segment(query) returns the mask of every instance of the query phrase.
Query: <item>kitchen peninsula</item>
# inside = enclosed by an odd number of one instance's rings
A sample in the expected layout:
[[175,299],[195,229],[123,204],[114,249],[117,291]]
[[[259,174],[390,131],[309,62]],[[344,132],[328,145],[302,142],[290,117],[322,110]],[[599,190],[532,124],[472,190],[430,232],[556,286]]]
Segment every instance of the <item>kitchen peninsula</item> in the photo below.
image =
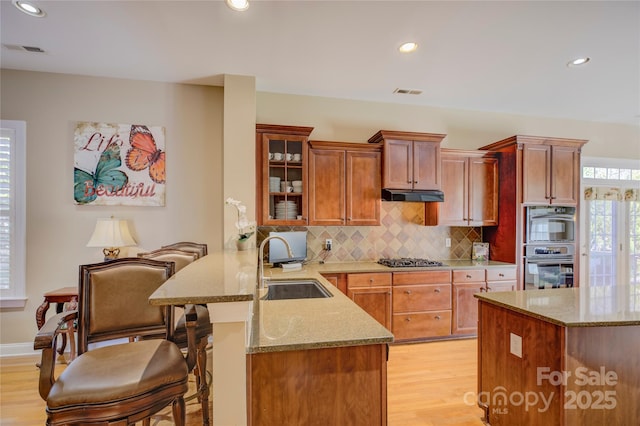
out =
[[[358,416],[364,424],[386,424],[386,376],[387,344],[393,341],[393,335],[311,268],[286,274],[286,278],[315,278],[333,295],[329,298],[261,301],[265,289],[256,289],[258,255],[256,249],[243,252],[228,251],[211,253],[179,271],[150,296],[150,303],[156,305],[198,303],[209,303],[214,328],[213,359],[213,424],[253,424],[259,416],[261,424],[282,424],[282,416],[301,415],[303,407],[309,413],[342,423],[342,419]],[[275,394],[264,387],[285,383],[290,374],[298,375],[296,387],[287,389],[279,388],[279,402],[274,403]],[[288,359],[284,368],[274,368],[281,356]],[[307,395],[310,399],[305,404],[300,395]],[[295,397],[295,402],[286,398]]]
[[485,410],[486,420],[491,426],[520,424],[553,425],[635,425],[640,417],[640,363],[637,358],[640,345],[640,286],[619,285],[610,287],[552,289],[476,294],[479,301],[478,359],[478,403]]

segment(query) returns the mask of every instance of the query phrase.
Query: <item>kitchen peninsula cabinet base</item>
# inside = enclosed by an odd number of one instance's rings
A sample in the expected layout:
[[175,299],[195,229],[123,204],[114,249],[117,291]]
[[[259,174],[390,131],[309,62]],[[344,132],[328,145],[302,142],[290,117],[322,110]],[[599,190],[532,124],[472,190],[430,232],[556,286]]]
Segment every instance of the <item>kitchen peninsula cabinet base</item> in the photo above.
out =
[[265,426],[300,425],[387,425],[387,344],[368,345],[289,351],[256,353],[247,355],[247,388],[248,424]]

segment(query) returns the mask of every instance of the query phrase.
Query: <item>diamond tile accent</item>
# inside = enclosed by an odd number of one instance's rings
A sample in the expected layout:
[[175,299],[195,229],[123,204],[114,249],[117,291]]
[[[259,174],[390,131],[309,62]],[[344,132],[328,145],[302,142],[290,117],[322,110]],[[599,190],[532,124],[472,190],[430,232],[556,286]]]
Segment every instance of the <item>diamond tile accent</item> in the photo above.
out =
[[[473,241],[482,241],[482,228],[460,227],[434,227],[424,226],[424,203],[390,202],[381,202],[381,226],[327,227],[318,226],[306,227],[259,227],[257,234],[257,245],[273,231],[308,230],[308,259],[314,259],[322,252],[325,239],[329,238],[333,240],[334,248],[327,258],[327,262],[346,261],[375,261],[382,257],[417,257],[435,260],[449,260],[470,259]],[[445,238],[452,238],[452,248],[445,247]]]

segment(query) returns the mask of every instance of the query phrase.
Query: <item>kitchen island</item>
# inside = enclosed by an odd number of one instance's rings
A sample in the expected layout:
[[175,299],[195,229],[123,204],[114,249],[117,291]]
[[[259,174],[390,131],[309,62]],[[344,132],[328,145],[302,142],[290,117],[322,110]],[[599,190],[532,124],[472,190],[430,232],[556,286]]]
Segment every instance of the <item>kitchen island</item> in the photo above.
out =
[[[640,345],[640,286],[620,286],[613,287],[571,288],[476,294],[479,301],[478,362],[478,385],[477,402],[485,411],[485,421],[492,425],[626,425],[637,424],[640,414],[640,362],[638,356]],[[472,403],[472,395],[467,395],[468,402]]]

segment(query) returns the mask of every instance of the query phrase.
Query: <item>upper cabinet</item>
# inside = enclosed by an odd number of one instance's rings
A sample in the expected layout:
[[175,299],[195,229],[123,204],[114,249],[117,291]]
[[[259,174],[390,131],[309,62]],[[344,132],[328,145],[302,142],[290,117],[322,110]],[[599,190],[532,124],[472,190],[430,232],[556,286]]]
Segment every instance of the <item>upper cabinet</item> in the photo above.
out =
[[576,205],[579,195],[580,169],[580,146],[560,144],[545,144],[532,143],[523,145],[523,202],[529,204],[543,204]]
[[382,188],[404,190],[441,190],[440,145],[446,135],[441,134],[393,131],[381,130],[369,139],[369,143],[379,143],[383,144],[382,165]]
[[346,225],[373,226],[380,224],[380,178],[381,150],[379,145],[315,141],[310,141],[308,168],[309,217],[308,224],[312,226],[342,226]]
[[308,190],[307,173],[308,151],[308,138],[313,128],[309,127],[288,126],[256,124],[256,163],[258,182],[256,206],[258,225],[306,225],[308,214]]
[[[425,219],[429,225],[465,226],[495,226],[498,222],[498,161],[496,153],[485,151],[473,151],[442,149],[441,156],[442,178],[442,189],[444,193],[444,203],[429,203],[425,205],[426,212]],[[436,215],[437,219],[432,218]]]

